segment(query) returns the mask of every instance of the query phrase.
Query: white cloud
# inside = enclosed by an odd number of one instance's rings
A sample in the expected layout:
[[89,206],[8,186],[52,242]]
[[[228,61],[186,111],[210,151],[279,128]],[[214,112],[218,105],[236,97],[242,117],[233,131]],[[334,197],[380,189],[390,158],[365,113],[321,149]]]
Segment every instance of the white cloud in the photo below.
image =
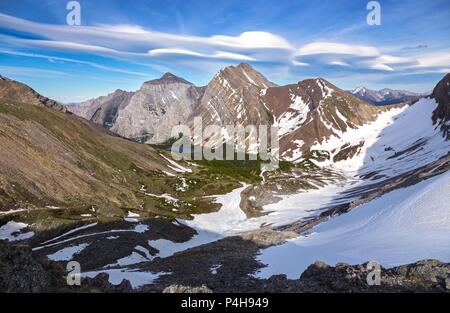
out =
[[97,26],[103,29],[105,29],[111,32],[123,33],[130,34],[149,34],[149,32],[140,26],[135,25],[123,24],[113,25],[101,24],[97,24]]
[[3,50],[0,50],[0,54],[5,54],[19,56],[35,58],[46,59],[50,62],[58,61],[79,64],[83,64],[91,66],[95,68],[101,69],[106,71],[127,74],[136,76],[140,76],[147,77],[149,74],[144,73],[126,70],[121,69],[113,67],[105,66],[97,63],[74,59],[54,56],[23,52]]
[[375,59],[376,61],[377,62],[385,64],[403,64],[416,62],[414,60],[408,57],[403,57],[388,55],[380,55]]
[[298,49],[294,56],[314,55],[321,54],[343,54],[357,56],[368,57],[372,57],[380,55],[379,51],[375,48],[370,46],[362,46],[345,44],[341,43],[327,42],[316,42],[307,44]]
[[348,63],[341,61],[331,61],[326,64],[331,65],[346,67],[349,67],[350,65]]
[[307,63],[294,60],[292,62],[294,66],[309,66],[309,64]]
[[419,56],[417,59],[418,62],[417,67],[446,67],[450,66],[450,51],[444,51],[446,52],[442,52],[429,54]]
[[211,58],[235,60],[250,61],[254,61],[256,60],[246,55],[228,52],[218,51],[212,54],[206,54],[186,49],[178,48],[163,48],[161,49],[154,49],[149,51],[148,54],[151,56],[174,55],[184,55],[197,57],[204,58]]
[[0,66],[0,71],[2,75],[9,76],[20,76],[40,78],[51,77],[61,78],[62,77],[69,77],[74,76],[60,71],[35,68],[24,67],[8,66]]
[[211,38],[214,44],[242,48],[265,48],[288,49],[288,50],[292,49],[291,45],[283,38],[275,35],[268,32],[258,31],[253,31],[251,32],[245,32],[236,37],[219,35],[213,36]]
[[367,62],[368,67],[371,69],[386,71],[394,71],[394,69],[388,65],[381,63],[379,63],[371,61],[369,62]]

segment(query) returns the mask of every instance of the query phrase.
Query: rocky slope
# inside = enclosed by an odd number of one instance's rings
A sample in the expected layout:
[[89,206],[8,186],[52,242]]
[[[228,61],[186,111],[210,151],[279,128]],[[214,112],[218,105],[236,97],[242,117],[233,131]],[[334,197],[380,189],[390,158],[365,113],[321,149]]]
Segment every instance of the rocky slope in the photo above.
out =
[[38,93],[34,90],[28,86],[19,82],[0,76],[0,99],[12,101],[17,102],[23,102],[37,106],[41,106],[54,109],[63,112],[67,112],[67,108],[63,105],[53,100],[43,96]]
[[[332,266],[319,261],[310,265],[299,279],[289,279],[284,275],[277,275],[267,279],[256,279],[248,275],[236,276],[236,271],[227,273],[223,267],[219,274],[202,277],[191,282],[183,280],[183,285],[169,282],[163,282],[154,286],[141,289],[142,292],[188,293],[233,292],[286,292],[290,293],[307,292],[321,293],[344,292],[450,292],[450,279],[447,275],[450,271],[450,264],[440,262],[436,260],[424,260],[418,262],[388,269],[381,268],[381,285],[370,286],[366,283],[369,272],[367,264],[353,265],[342,263]],[[44,258],[36,256],[28,247],[7,244],[0,242],[0,292],[130,292],[136,292],[128,280],[124,280],[119,284],[110,284],[108,274],[99,274],[95,277],[82,279],[82,286],[67,286],[63,268],[56,264],[51,264]]]
[[81,103],[69,105],[68,108],[71,112],[106,128],[112,127],[116,120],[119,109],[120,110],[128,105],[134,93],[121,90],[116,90],[116,91],[106,96],[101,97],[89,100]]
[[[75,212],[63,211],[59,213],[50,210],[55,217],[64,219],[72,214],[80,215],[76,210],[88,210],[95,205],[98,214],[106,216],[118,215],[123,216],[124,212],[119,208],[130,207],[138,207],[144,203],[138,191],[143,183],[150,187],[156,184],[159,176],[164,176],[163,171],[168,173],[175,172],[166,160],[150,146],[141,145],[121,138],[81,118],[60,111],[63,107],[48,99],[35,93],[28,86],[9,80],[2,79],[0,99],[0,156],[0,211],[54,208],[73,208]],[[47,103],[52,108],[46,108]]]
[[362,100],[375,105],[385,105],[403,103],[405,102],[408,103],[415,101],[423,95],[413,92],[401,90],[395,90],[388,88],[384,88],[380,90],[372,90],[365,87],[358,87],[353,90],[348,92]]
[[310,149],[313,144],[327,139],[331,136],[360,126],[376,119],[377,115],[386,109],[369,105],[350,95],[322,78],[305,80],[291,85],[268,88],[263,95],[261,100],[274,117],[274,125],[279,127],[280,150],[282,159],[294,161],[303,156],[312,156]]
[[230,66],[223,69],[210,81],[201,100],[201,104],[196,112],[198,116],[202,116],[204,125],[209,125],[214,124],[219,126],[234,125],[262,125],[270,123],[270,117],[267,113],[267,111],[258,101],[262,90],[275,85],[270,82],[260,73],[247,64],[241,64],[237,66]]

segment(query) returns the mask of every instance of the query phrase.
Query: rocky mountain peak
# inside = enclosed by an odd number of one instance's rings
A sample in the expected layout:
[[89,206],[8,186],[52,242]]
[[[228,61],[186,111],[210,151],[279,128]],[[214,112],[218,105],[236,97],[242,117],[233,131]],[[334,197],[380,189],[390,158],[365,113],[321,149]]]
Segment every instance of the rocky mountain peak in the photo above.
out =
[[308,79],[298,82],[295,88],[297,92],[294,94],[303,94],[303,97],[311,98],[311,100],[319,105],[323,100],[331,96],[331,95],[337,88],[325,79],[321,78],[317,78],[315,79]]
[[356,88],[350,93],[355,94],[362,94],[366,93],[367,89],[363,86],[360,86]]
[[185,84],[189,85],[193,85],[192,83],[184,79],[169,72],[166,72],[165,74],[160,77],[160,78],[145,82],[144,85],[158,85],[165,84],[165,85],[177,83]]
[[276,85],[272,83],[265,77],[259,72],[250,65],[246,63],[241,63],[236,66],[229,66],[224,68],[213,78],[221,81],[225,84],[230,83],[231,85],[236,87],[250,84],[256,86],[260,88],[266,88],[276,86]]
[[433,91],[431,97],[435,99],[438,104],[438,106],[433,113],[432,118],[434,123],[441,123],[441,129],[446,137],[450,140],[450,73],[448,73],[436,86]]

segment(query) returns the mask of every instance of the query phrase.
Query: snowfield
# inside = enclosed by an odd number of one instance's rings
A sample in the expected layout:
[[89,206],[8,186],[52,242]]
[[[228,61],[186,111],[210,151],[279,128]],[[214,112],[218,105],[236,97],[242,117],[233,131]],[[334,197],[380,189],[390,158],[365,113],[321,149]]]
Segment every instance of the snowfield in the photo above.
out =
[[422,259],[438,259],[445,262],[450,262],[450,172],[441,175],[408,187],[396,190],[386,194],[368,203],[355,208],[350,212],[331,219],[315,227],[310,235],[297,238],[289,241],[285,244],[263,250],[258,260],[269,266],[256,273],[258,277],[266,278],[276,274],[285,274],[290,278],[298,278],[305,269],[317,259],[333,265],[340,261],[352,264],[359,264],[370,260],[375,261],[386,267],[390,267],[413,262]]
[[207,214],[202,214],[194,215],[194,219],[191,221],[181,221],[186,225],[195,229],[198,231],[207,232],[211,234],[229,235],[236,234],[243,230],[247,230],[247,227],[242,228],[242,223],[247,220],[245,213],[240,208],[241,194],[249,185],[243,183],[243,186],[234,190],[227,194],[214,196],[215,202],[221,204],[221,207],[219,211]]

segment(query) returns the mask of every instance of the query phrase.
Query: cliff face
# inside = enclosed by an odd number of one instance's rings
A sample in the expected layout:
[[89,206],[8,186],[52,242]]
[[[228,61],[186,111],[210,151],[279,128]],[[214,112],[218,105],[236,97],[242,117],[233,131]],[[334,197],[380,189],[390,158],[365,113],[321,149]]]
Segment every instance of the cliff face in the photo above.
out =
[[450,72],[437,84],[432,93],[431,97],[435,99],[438,105],[432,116],[434,124],[439,124],[445,138],[450,139]]
[[127,105],[118,111],[116,120],[111,128],[111,130],[125,137],[133,139],[137,141],[148,143],[160,143],[170,139],[172,127],[181,123],[185,123],[192,114],[198,104],[202,94],[202,89],[194,86],[185,80],[167,72],[165,75],[158,79],[144,83],[142,87],[135,93],[132,96]]

